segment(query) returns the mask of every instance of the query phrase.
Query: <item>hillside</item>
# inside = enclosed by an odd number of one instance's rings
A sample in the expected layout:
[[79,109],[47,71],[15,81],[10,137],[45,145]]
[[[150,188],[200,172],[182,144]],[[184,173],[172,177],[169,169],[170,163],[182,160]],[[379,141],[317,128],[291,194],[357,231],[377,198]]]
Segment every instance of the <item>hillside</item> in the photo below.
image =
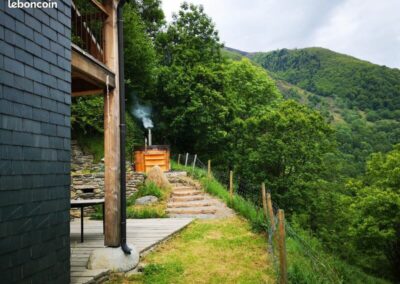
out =
[[[321,96],[339,97],[345,101],[349,107],[357,107],[363,110],[394,111],[400,107],[400,70],[377,65],[346,55],[341,54],[322,48],[306,48],[291,50],[285,49],[264,53],[257,53],[248,55],[251,59],[275,74],[276,78],[282,79],[297,86]],[[392,118],[400,118],[400,112],[391,113]],[[385,112],[377,114],[383,118],[389,118]]]
[[350,176],[356,176],[364,171],[364,163],[369,154],[381,151],[386,152],[390,150],[393,145],[400,142],[400,84],[400,70],[376,65],[350,56],[337,53],[326,49],[313,47],[293,50],[285,49],[269,52],[249,53],[231,48],[225,48],[224,55],[230,59],[237,60],[244,56],[249,57],[252,61],[266,69],[270,76],[275,79],[277,86],[286,99],[292,99],[317,110],[336,128],[339,149],[345,155],[350,167],[345,170]]

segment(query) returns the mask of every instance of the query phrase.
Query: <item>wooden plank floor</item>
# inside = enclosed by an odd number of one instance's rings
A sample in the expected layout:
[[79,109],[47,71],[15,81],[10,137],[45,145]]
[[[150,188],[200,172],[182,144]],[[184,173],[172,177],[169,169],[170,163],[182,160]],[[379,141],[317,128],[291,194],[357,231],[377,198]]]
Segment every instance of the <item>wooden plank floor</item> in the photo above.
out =
[[[75,284],[82,283],[94,283],[106,275],[109,270],[88,270],[86,267],[89,256],[94,249],[104,247],[104,239],[102,221],[89,220],[85,217],[84,224],[84,235],[85,239],[84,243],[80,243],[80,219],[76,219],[72,221],[70,226],[71,242],[71,283]],[[185,227],[194,219],[191,218],[165,218],[161,219],[127,219],[127,242],[135,246],[141,254],[150,249],[162,241],[167,239],[171,236]]]

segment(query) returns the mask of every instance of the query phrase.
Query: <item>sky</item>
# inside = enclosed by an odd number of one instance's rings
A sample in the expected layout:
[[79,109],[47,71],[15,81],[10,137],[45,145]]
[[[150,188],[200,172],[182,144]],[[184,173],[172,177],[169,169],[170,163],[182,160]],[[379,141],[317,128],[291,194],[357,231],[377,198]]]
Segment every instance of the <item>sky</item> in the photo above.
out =
[[[222,41],[226,46],[250,52],[263,51],[269,51],[284,48],[299,48],[315,46],[323,47],[378,64],[394,68],[400,68],[400,0],[191,0],[187,2],[203,5],[206,13],[213,19]],[[163,8],[168,22],[172,17],[172,13],[178,11],[182,0],[163,0]]]

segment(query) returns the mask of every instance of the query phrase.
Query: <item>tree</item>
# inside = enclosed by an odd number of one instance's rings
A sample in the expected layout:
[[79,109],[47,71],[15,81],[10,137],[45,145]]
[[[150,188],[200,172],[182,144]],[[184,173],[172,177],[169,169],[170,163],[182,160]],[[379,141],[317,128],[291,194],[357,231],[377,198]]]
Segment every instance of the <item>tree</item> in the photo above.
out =
[[156,83],[156,70],[157,64],[156,53],[151,39],[146,33],[146,25],[142,20],[135,7],[134,4],[128,3],[124,6],[124,50],[125,72],[125,80],[128,92],[133,92],[142,96],[146,93],[154,92],[154,88]]
[[364,179],[367,185],[377,186],[379,188],[391,190],[399,194],[400,194],[400,144],[394,145],[394,149],[386,154],[379,153],[375,153],[371,155],[367,162],[367,170],[366,175]]
[[233,115],[238,118],[243,119],[249,118],[258,109],[271,104],[278,99],[282,98],[281,94],[278,91],[275,84],[265,71],[261,68],[251,63],[249,59],[245,58],[239,61],[230,61],[224,65],[224,91],[232,102]]
[[313,198],[312,192],[308,190],[308,183],[317,180],[322,172],[322,161],[324,154],[332,151],[334,146],[333,131],[324,120],[320,114],[292,100],[279,102],[274,106],[261,109],[245,121],[242,128],[235,130],[239,132],[237,144],[242,145],[241,160],[236,162],[238,171],[249,180],[256,184],[266,182],[281,206],[290,212],[294,210],[303,210],[307,207],[307,203]]
[[222,58],[220,50],[222,45],[219,41],[218,33],[210,17],[206,15],[202,6],[198,6],[184,2],[181,6],[178,14],[174,14],[172,23],[168,26],[167,31],[158,35],[156,43],[158,51],[161,56],[161,63],[166,66],[178,65],[189,69],[198,63],[205,64],[213,64],[218,62],[222,62]]
[[80,97],[74,98],[71,107],[71,124],[73,131],[83,132],[84,134],[103,133],[104,131],[104,102],[103,97],[99,96],[88,96],[86,97]]
[[211,20],[204,12],[203,7],[182,3],[181,9],[165,32],[158,34],[156,44],[162,66],[159,69],[159,77],[157,93],[151,98],[155,106],[157,133],[161,134],[163,139],[167,141],[182,151],[196,151],[196,153],[203,153],[210,149],[216,149],[221,146],[221,142],[226,134],[223,126],[228,112],[226,99],[223,95],[223,79],[222,58],[220,52],[221,45],[218,40],[218,32],[214,29],[214,25]]
[[161,0],[137,0],[132,2],[132,4],[136,10],[140,15],[145,25],[147,34],[154,40],[161,28],[165,23],[165,18],[164,13],[161,7]]
[[400,261],[400,193],[399,189],[400,181],[399,177],[400,171],[400,145],[396,145],[393,150],[386,154],[378,153],[372,154],[367,161],[366,174],[362,179],[356,182],[348,182],[347,187],[350,191],[354,192],[354,196],[350,207],[352,217],[352,221],[348,230],[350,233],[349,237],[358,253],[358,257],[353,260],[366,269],[373,271],[378,274],[398,280],[400,279],[398,268]]

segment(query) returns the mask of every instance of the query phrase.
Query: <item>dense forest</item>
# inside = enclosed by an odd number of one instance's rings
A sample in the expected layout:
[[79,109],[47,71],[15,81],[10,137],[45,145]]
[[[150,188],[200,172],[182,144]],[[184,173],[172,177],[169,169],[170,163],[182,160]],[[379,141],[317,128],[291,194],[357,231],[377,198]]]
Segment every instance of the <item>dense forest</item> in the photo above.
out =
[[[224,49],[215,26],[201,6],[183,3],[171,22],[165,22],[160,0],[130,1],[124,9],[126,89],[130,95],[127,111],[127,153],[133,146],[142,144],[144,128],[133,110],[139,105],[151,110],[156,143],[170,144],[174,152],[197,153],[202,160],[211,159],[216,168],[225,171],[232,169],[239,180],[256,185],[265,182],[279,206],[285,210],[292,225],[305,231],[321,243],[321,249],[344,261],[348,267],[356,266],[366,273],[395,282],[400,280],[399,270],[400,264],[400,147],[399,142],[400,71],[379,66],[323,49],[285,50],[257,54],[237,53]],[[90,150],[101,156],[101,147],[103,100],[99,97],[81,97],[73,100],[73,135]],[[334,268],[343,272],[342,281],[349,283],[361,283],[357,275],[345,274],[344,269]],[[307,283],[297,274],[288,277],[295,283]]]

